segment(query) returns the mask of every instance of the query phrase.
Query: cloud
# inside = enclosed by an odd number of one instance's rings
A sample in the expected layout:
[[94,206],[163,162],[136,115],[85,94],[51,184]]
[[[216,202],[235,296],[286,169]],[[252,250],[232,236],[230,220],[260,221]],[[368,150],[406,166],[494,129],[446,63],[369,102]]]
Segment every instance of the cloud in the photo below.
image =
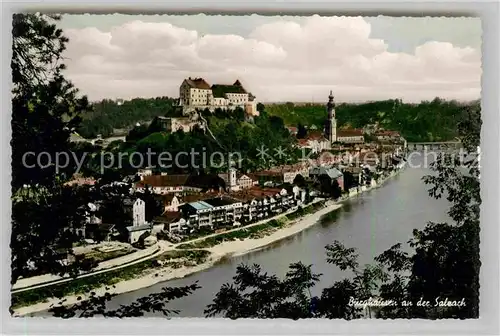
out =
[[165,22],[130,21],[113,27],[107,31],[101,31],[96,28],[66,29],[65,33],[70,39],[66,53],[68,70],[67,75],[90,99],[168,96],[178,97],[178,87],[184,78],[201,76],[211,83],[232,83],[237,77],[260,101],[323,101],[331,88],[339,101],[358,101],[399,97],[407,101],[417,101],[438,96],[451,99],[477,99],[480,95],[481,59],[480,51],[470,47],[458,47],[448,42],[428,41],[416,47],[413,53],[391,52],[383,39],[372,37],[372,25],[360,17],[322,17],[315,15],[299,22],[282,19],[258,25],[247,37],[231,34],[204,34]]

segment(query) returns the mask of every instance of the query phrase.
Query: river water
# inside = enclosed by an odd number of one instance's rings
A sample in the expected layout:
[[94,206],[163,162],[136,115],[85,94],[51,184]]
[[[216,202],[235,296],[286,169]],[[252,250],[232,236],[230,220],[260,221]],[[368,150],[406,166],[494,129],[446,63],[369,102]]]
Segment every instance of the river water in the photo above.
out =
[[[347,247],[353,247],[357,249],[360,264],[372,263],[375,257],[398,242],[404,243],[404,247],[408,248],[406,242],[411,238],[413,228],[421,229],[430,221],[441,222],[450,220],[446,213],[449,205],[445,199],[436,200],[428,196],[427,191],[429,187],[422,182],[421,177],[432,172],[425,168],[412,168],[408,167],[395,177],[386,182],[382,187],[375,189],[347,202],[338,212],[337,218],[325,223],[319,223],[291,237],[260,250],[244,255],[231,258],[218,265],[206,270],[181,279],[173,280],[135,291],[119,295],[110,302],[109,308],[115,308],[122,304],[127,304],[138,298],[158,291],[165,286],[181,286],[191,284],[196,281],[202,287],[189,296],[170,303],[169,308],[180,310],[179,317],[204,317],[203,311],[224,283],[231,282],[238,264],[259,264],[265,271],[282,276],[287,272],[289,263],[301,261],[305,264],[312,264],[313,272],[322,273],[321,280],[312,291],[315,295],[320,294],[322,289],[343,278],[348,275],[337,268],[326,263],[325,246],[338,239]],[[145,316],[156,316],[152,312]]]

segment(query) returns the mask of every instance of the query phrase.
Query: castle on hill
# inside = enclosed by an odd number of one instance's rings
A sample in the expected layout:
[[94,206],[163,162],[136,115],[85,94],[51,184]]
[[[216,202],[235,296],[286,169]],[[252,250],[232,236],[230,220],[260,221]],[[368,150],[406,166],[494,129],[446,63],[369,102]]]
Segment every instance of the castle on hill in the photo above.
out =
[[189,114],[197,109],[208,109],[213,112],[217,108],[229,110],[233,110],[237,107],[243,108],[248,116],[254,116],[258,115],[255,98],[252,94],[245,89],[238,79],[232,85],[224,84],[218,84],[210,85],[207,81],[202,78],[189,78],[183,80],[179,90],[179,106],[181,106],[184,115]]

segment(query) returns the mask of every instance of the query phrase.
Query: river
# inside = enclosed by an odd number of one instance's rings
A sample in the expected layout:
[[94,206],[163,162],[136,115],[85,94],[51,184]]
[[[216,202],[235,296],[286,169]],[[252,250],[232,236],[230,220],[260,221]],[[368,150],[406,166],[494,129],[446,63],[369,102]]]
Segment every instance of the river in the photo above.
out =
[[[406,243],[411,237],[413,228],[423,229],[428,221],[449,221],[446,211],[449,205],[445,199],[436,200],[428,196],[427,187],[421,180],[422,176],[429,174],[430,170],[423,168],[412,168],[408,167],[398,175],[385,183],[382,187],[375,189],[347,202],[338,212],[337,219],[324,223],[319,223],[296,235],[255,252],[231,258],[209,269],[184,278],[170,281],[132,292],[118,295],[110,303],[109,308],[116,308],[121,304],[127,304],[138,298],[158,291],[165,286],[183,286],[197,281],[202,287],[189,296],[172,302],[168,308],[180,310],[179,317],[204,317],[203,311],[224,283],[231,282],[238,264],[259,264],[265,271],[282,276],[287,272],[289,263],[301,261],[305,264],[312,264],[314,273],[322,273],[321,280],[313,290],[313,294],[320,294],[322,289],[348,275],[334,266],[326,264],[324,247],[335,240],[339,240],[347,247],[356,247],[360,264],[372,263],[375,257],[398,242],[404,243],[404,247],[408,248]],[[161,316],[149,312],[146,316]]]

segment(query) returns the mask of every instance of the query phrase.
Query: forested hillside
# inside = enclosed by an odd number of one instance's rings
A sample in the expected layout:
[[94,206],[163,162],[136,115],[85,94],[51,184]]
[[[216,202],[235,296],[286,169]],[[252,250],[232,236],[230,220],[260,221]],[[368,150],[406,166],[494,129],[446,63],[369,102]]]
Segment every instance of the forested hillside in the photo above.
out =
[[[114,153],[143,153],[146,158],[148,150],[155,154],[151,156],[151,162],[158,162],[158,154],[168,152],[173,161],[161,162],[166,166],[160,170],[172,173],[182,173],[193,172],[210,163],[212,159],[215,164],[210,167],[214,172],[227,171],[227,165],[216,167],[221,162],[227,163],[229,153],[238,153],[230,159],[234,160],[241,159],[240,166],[243,171],[249,170],[253,171],[281,164],[297,162],[303,152],[293,147],[297,140],[289,134],[281,118],[274,116],[269,116],[264,112],[252,121],[247,121],[243,113],[226,113],[219,110],[215,113],[201,112],[208,122],[208,126],[211,132],[200,129],[195,129],[187,134],[181,131],[173,133],[166,133],[144,125],[132,128],[126,138],[125,142],[119,141],[113,142],[105,150]],[[125,160],[122,167],[116,173],[124,174],[135,173],[136,169]],[[85,172],[94,176],[98,171],[91,172],[99,167],[99,157],[95,157],[97,161],[91,164],[90,171]],[[199,153],[191,157],[185,153]],[[74,144],[80,146],[91,146],[87,144]],[[158,163],[153,164],[158,167]]]
[[112,136],[114,130],[121,129],[130,129],[138,122],[142,123],[151,121],[156,116],[172,115],[175,99],[167,97],[157,97],[148,99],[136,98],[129,101],[125,101],[120,105],[112,100],[105,100],[92,104],[90,111],[82,115],[83,119],[81,126],[78,130],[78,133],[85,138],[93,138],[100,134],[104,137]]
[[[339,127],[346,127],[361,128],[366,125],[377,122],[384,128],[399,131],[409,141],[429,141],[452,140],[457,136],[457,123],[463,119],[464,104],[479,107],[479,102],[463,103],[436,98],[431,101],[424,101],[418,104],[404,103],[398,100],[390,100],[370,102],[358,104],[350,103],[341,103],[336,106],[337,121]],[[167,97],[159,97],[148,99],[138,98],[124,102],[121,106],[111,100],[104,100],[92,105],[93,110],[83,115],[83,122],[77,133],[87,138],[92,138],[100,134],[104,137],[110,136],[118,129],[130,130],[137,122],[142,123],[148,122],[157,116],[175,116],[174,107],[175,99]],[[308,126],[315,125],[322,130],[326,116],[326,109],[324,104],[302,104],[298,107],[292,103],[266,105],[265,109],[269,116],[276,116],[282,119],[286,125],[296,126],[300,123]]]
[[[432,101],[425,101],[418,104],[403,103],[397,100],[376,101],[359,104],[343,103],[336,106],[337,121],[339,127],[346,127],[361,128],[368,124],[379,122],[380,126],[388,129],[400,131],[403,136],[409,141],[428,141],[453,140],[458,134],[457,125],[464,117],[464,105],[479,107],[479,100],[467,104],[436,98]],[[315,125],[321,130],[326,117],[326,105],[317,105],[308,104],[297,106],[291,103],[275,104],[266,106],[266,111],[271,115],[279,116],[288,125],[296,126],[300,123],[308,126]]]

